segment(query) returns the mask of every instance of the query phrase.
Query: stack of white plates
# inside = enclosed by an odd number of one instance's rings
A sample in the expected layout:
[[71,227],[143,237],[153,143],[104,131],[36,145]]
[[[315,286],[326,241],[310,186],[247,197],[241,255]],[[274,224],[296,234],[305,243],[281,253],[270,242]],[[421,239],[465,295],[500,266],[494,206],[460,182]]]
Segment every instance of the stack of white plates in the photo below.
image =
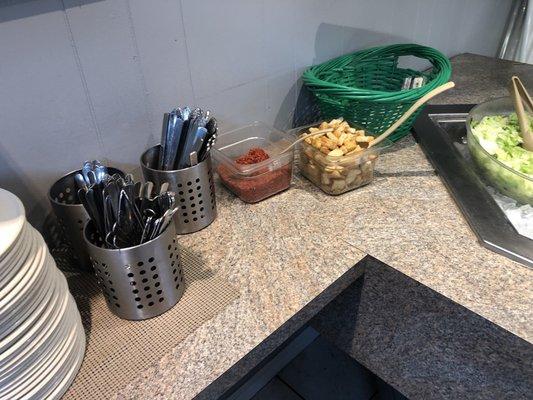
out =
[[0,400],[9,399],[49,399],[60,398],[74,378],[81,364],[85,349],[85,335],[76,303],[69,292],[65,277],[57,268],[42,237],[26,220],[23,206],[19,199],[9,192],[0,188]]

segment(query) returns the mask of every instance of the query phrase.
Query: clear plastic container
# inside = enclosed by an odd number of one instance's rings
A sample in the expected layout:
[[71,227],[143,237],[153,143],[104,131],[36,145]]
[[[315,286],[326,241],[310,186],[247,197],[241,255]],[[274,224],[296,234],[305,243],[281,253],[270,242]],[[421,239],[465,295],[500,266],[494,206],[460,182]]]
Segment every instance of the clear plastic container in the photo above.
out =
[[[216,169],[222,183],[232,192],[245,202],[250,203],[255,203],[289,188],[291,183],[294,154],[294,149],[281,153],[285,149],[294,141],[285,133],[277,130],[261,122],[254,122],[249,125],[220,135],[213,150],[213,154],[216,164]],[[269,155],[268,159],[256,164],[243,165],[235,162],[237,158],[247,153],[251,148],[261,148]]]
[[[377,145],[359,152],[347,155],[339,156],[329,156],[323,153],[318,149],[303,141],[298,145],[299,153],[299,169],[303,176],[305,177],[327,194],[334,195],[338,195],[370,183],[373,179],[374,175],[374,167],[382,150],[392,145],[390,140],[386,139]],[[298,138],[312,127],[318,127],[321,122],[293,129],[289,132],[293,137]]]
[[467,129],[467,141],[470,152],[478,168],[489,184],[497,189],[504,194],[520,202],[520,203],[533,205],[533,178],[525,174],[515,170],[504,164],[494,156],[488,153],[481,145],[472,132],[471,126],[473,122],[478,122],[486,116],[495,115],[508,115],[514,112],[514,108],[511,100],[508,96],[488,101],[480,104],[473,108],[469,113],[466,125]]

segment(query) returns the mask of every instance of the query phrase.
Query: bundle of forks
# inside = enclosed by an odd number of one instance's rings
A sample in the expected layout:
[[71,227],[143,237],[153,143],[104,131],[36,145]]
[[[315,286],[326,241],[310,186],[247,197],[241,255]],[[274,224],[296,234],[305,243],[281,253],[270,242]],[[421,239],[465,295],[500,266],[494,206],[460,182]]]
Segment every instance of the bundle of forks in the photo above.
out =
[[76,183],[78,187],[78,197],[94,224],[106,248],[115,249],[130,247],[144,243],[157,237],[165,230],[172,221],[172,217],[177,210],[174,192],[168,191],[168,184],[163,184],[157,194],[153,194],[153,184],[149,182],[143,183],[135,182],[132,175],[109,174],[106,167],[96,160],[91,162],[86,161],[82,169],[82,173],[75,176]]

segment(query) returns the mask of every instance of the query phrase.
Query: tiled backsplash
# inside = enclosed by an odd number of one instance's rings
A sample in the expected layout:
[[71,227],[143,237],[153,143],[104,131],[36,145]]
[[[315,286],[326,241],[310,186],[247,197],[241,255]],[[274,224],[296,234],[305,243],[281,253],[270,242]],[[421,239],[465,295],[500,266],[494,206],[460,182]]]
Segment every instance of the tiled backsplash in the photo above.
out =
[[168,0],[0,0],[0,185],[22,197],[32,221],[38,224],[44,219],[45,191],[58,175],[79,167],[85,159],[98,158],[124,168],[135,166],[142,151],[158,141],[163,112],[178,104],[192,104],[212,109],[224,128],[234,127],[254,120],[262,120],[283,129],[293,125],[295,105],[299,113],[306,109],[306,100],[300,97],[299,76],[307,66],[359,48],[394,42],[417,42],[438,48],[448,55],[466,52],[495,55],[511,1],[489,0],[411,0],[407,1],[373,0],[342,1],[308,0],[226,0],[222,1]]

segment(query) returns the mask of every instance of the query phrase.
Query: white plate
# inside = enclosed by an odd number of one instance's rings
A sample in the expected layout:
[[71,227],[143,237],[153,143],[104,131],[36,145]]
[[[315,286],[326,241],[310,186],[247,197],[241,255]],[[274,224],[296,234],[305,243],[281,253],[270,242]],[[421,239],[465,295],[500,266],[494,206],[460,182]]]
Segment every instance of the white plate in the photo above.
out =
[[48,249],[43,240],[40,244],[37,240],[37,250],[32,258],[30,256],[25,265],[20,270],[18,274],[14,277],[10,283],[0,290],[0,316],[4,313],[7,307],[16,302],[19,298],[24,296],[33,289],[33,286],[39,278],[44,269]]
[[53,297],[51,302],[48,307],[44,309],[42,314],[34,321],[24,322],[16,331],[0,342],[0,366],[6,360],[12,358],[16,353],[30,351],[32,347],[36,344],[38,339],[47,334],[50,329],[53,329],[60,319],[59,317],[65,312],[68,296],[68,290],[63,283],[60,281],[61,286],[56,291],[57,296]]
[[[74,379],[81,366],[85,354],[86,346],[86,337],[79,313],[76,313],[76,323],[77,335],[75,349],[72,354],[73,358],[69,365],[65,365],[67,373],[62,380],[56,379],[57,384],[55,388],[53,389],[51,394],[49,394],[50,398],[59,398],[68,388]],[[53,393],[57,393],[58,397],[54,397]],[[46,396],[42,396],[47,398]]]
[[[19,348],[7,358],[0,359],[0,377],[2,377],[13,368],[14,368],[33,352],[38,350],[42,346],[49,340],[50,333],[47,329],[54,321],[54,308],[59,309],[60,301],[62,295],[58,289],[59,282],[55,278],[51,280],[51,288],[52,288],[49,301],[40,305],[34,315],[32,315],[32,320],[27,324],[28,328],[34,325],[35,321],[40,322],[39,319],[41,319],[43,314],[47,312],[51,313],[46,316],[49,321],[45,321],[40,331],[36,332],[33,338],[25,338],[26,341],[30,341],[29,346],[19,346]],[[17,342],[13,341],[12,346],[17,346]]]
[[7,294],[12,293],[17,286],[31,270],[31,267],[34,263],[36,258],[40,255],[43,259],[45,255],[39,254],[42,250],[39,242],[34,238],[33,228],[30,227],[28,240],[29,246],[25,252],[20,254],[21,258],[17,260],[17,265],[13,268],[12,264],[4,267],[7,271],[9,268],[9,273],[4,277],[0,291],[0,299],[3,299]]
[[28,354],[22,359],[16,361],[8,371],[3,372],[0,378],[0,393],[4,393],[10,390],[14,385],[18,386],[26,383],[26,380],[32,381],[37,374],[50,363],[65,344],[69,340],[73,330],[72,321],[66,315],[54,332],[48,336],[41,346]]
[[9,251],[5,253],[4,257],[0,261],[0,289],[6,283],[5,280],[9,275],[14,274],[24,260],[28,255],[29,247],[33,239],[30,235],[29,224],[26,222],[23,227],[19,236],[13,244]]
[[12,370],[8,376],[4,377],[0,385],[0,396],[9,394],[13,395],[12,391],[16,392],[21,391],[26,387],[30,388],[40,381],[46,378],[47,372],[64,357],[69,351],[76,339],[77,331],[73,320],[69,315],[65,315],[63,319],[63,323],[50,339],[51,343],[48,347],[47,351],[40,354],[32,354],[27,361],[31,364],[24,369],[25,365],[19,365],[16,369]]
[[[81,366],[84,357],[86,344],[84,332],[82,332],[78,337],[76,348],[73,352],[71,362],[67,365],[65,365],[65,369],[66,373],[60,381],[56,384],[57,379],[49,384],[46,391],[42,391],[35,396],[34,399],[40,399],[44,398],[49,399],[60,399],[61,397],[67,390],[74,380]],[[82,327],[80,331],[83,331]]]
[[[0,400],[12,398],[17,395],[26,398],[33,396],[37,398],[43,398],[35,396],[40,392],[47,391],[52,387],[57,386],[57,381],[61,381],[63,376],[68,373],[73,363],[77,358],[79,350],[78,344],[80,339],[79,332],[75,323],[72,325],[72,331],[70,336],[57,351],[53,360],[44,368],[30,380],[28,381],[29,385],[19,385],[15,387],[13,391],[5,392],[0,393]],[[4,397],[4,394],[8,394],[8,397]],[[70,321],[75,322],[75,320]]]
[[75,302],[68,290],[68,285],[65,277],[57,268],[40,234],[25,220],[24,209],[19,199],[7,191],[0,189],[0,272],[0,326],[9,328],[0,328],[0,400],[18,398],[32,399],[53,398],[59,399],[74,379],[83,360],[86,345],[85,334]]
[[25,221],[25,211],[21,201],[13,194],[4,189],[0,189],[0,203],[3,207],[0,207],[0,259],[2,259],[4,254],[11,246],[19,234]]
[[[38,270],[31,271],[34,273],[33,280],[27,284],[27,287],[15,293],[11,301],[0,308],[0,326],[6,324],[8,320],[17,325],[16,320],[23,320],[32,316],[28,316],[28,311],[36,307],[34,303],[38,301],[50,287],[50,279],[52,279],[52,269],[46,265],[50,263],[51,256],[44,254],[43,266]],[[0,327],[0,332],[7,330],[13,330],[14,326],[8,327]]]
[[[0,398],[9,398],[23,390],[33,392],[38,389],[33,388],[41,380],[61,379],[66,372],[56,372],[56,376],[47,378],[48,372],[55,364],[68,364],[64,359],[69,351],[65,346],[65,338],[70,337],[70,341],[77,340],[77,348],[85,346],[85,333],[81,324],[81,318],[77,309],[76,304],[70,293],[66,292],[66,281],[62,275],[59,280],[65,282],[65,293],[67,296],[67,307],[59,324],[60,333],[46,338],[53,343],[45,343],[49,348],[45,351],[38,354],[30,354],[26,360],[26,364],[31,363],[31,366],[26,367],[18,365],[6,375],[3,376],[0,385]],[[42,386],[47,392],[53,389],[46,387],[47,383],[43,382]],[[73,348],[70,352],[77,351],[79,354],[79,349]],[[22,374],[17,375],[22,368]],[[59,360],[58,357],[64,357]],[[83,348],[81,352],[83,356]]]
[[19,272],[28,259],[31,258],[36,250],[36,243],[28,223],[23,229],[22,237],[16,242],[16,246],[14,246],[13,251],[5,258],[0,266],[0,290],[4,288]]
[[7,311],[0,316],[0,341],[12,332],[25,321],[30,318],[35,318],[39,313],[39,308],[49,302],[55,288],[55,286],[51,285],[52,270],[49,268],[45,268],[45,274],[38,285],[37,283],[30,296],[26,296],[15,304]]
[[[14,340],[17,336],[21,334],[21,325],[28,326],[29,324],[28,320],[33,320],[39,317],[39,315],[35,313],[28,314],[27,309],[32,309],[40,307],[34,303],[39,297],[42,298],[40,294],[42,287],[50,286],[50,279],[52,279],[50,272],[44,269],[37,275],[36,284],[31,286],[31,288],[20,295],[14,296],[14,301],[8,304],[4,305],[1,309],[0,323],[4,324],[10,321],[14,326],[3,330],[2,338],[0,340],[0,352],[4,347],[6,340]],[[13,312],[18,312],[18,314],[13,314]]]
[[75,356],[72,363],[67,370],[68,372],[64,377],[62,381],[51,391],[42,393],[42,397],[35,397],[35,399],[43,398],[52,399],[60,399],[67,390],[74,380],[82,364],[84,358],[86,345],[84,335],[80,335],[81,340],[79,341]]

